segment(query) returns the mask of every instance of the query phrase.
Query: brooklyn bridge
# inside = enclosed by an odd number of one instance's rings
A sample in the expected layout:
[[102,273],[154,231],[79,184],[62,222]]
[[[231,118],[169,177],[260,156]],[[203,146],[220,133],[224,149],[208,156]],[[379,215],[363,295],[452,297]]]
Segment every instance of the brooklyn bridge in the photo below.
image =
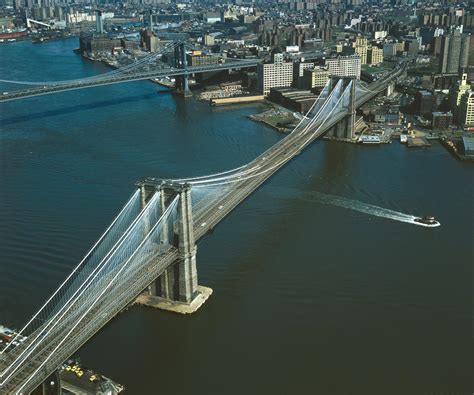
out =
[[[117,314],[136,300],[137,296],[144,292],[151,296],[189,307],[199,296],[196,242],[214,228],[236,207],[288,162],[293,159],[317,138],[329,133],[340,138],[353,138],[356,109],[382,92],[403,73],[405,66],[401,64],[390,75],[369,85],[350,78],[330,79],[308,112],[290,134],[248,163],[237,168],[199,177],[178,179],[161,179],[158,175],[138,181],[129,199],[102,235],[68,276],[16,335],[27,338],[17,346],[13,346],[13,340],[0,354],[0,394],[30,393],[55,372],[62,363],[74,353]],[[50,83],[40,83],[39,87],[3,93],[1,101],[14,100],[39,95],[167,75],[184,76],[209,69],[188,68],[185,64],[176,69],[158,70],[142,69],[155,55],[151,55],[140,63],[99,76],[79,80]],[[237,61],[211,66],[215,68],[231,68],[248,67],[256,62]],[[180,43],[172,46],[172,50],[183,51]],[[187,88],[183,77],[183,89]]]

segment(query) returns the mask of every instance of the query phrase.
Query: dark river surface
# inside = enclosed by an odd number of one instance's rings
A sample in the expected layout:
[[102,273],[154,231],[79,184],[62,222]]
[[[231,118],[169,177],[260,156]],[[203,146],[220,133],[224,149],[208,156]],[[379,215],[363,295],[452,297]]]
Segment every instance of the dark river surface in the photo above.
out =
[[[446,393],[472,393],[473,165],[455,160],[437,141],[430,149],[410,150],[396,141],[389,145],[368,147],[319,140],[271,178],[198,244],[199,283],[213,288],[214,294],[196,315],[184,316],[136,306],[115,318],[78,352],[85,364],[125,385],[129,394],[219,394]],[[207,104],[159,92],[160,86],[145,81],[69,92],[0,104],[0,322],[20,328],[54,290],[108,225],[134,189],[134,183],[145,176],[170,177],[202,175],[241,166],[282,138],[281,134],[247,118],[263,109],[259,106],[211,107]],[[105,66],[87,61],[71,51],[78,45],[77,38],[41,44],[22,42],[0,45],[0,79],[43,81],[69,79],[106,72]],[[405,214],[437,216],[443,226],[431,229],[404,222]],[[14,89],[2,83],[1,90]]]

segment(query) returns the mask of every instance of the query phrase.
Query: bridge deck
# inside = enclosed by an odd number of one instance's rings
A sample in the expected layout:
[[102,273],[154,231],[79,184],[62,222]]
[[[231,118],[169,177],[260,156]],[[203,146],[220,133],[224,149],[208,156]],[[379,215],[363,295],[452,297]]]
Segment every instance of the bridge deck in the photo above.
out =
[[37,96],[50,94],[74,90],[90,88],[100,86],[129,82],[158,78],[176,76],[235,69],[254,67],[262,62],[259,60],[243,60],[239,61],[233,61],[226,63],[210,65],[189,67],[185,69],[174,68],[170,68],[147,71],[132,73],[104,78],[98,75],[96,79],[80,80],[69,83],[61,83],[42,86],[28,89],[16,90],[9,92],[4,92],[0,97],[0,102],[4,102]]
[[[46,334],[39,334],[46,337],[34,352],[34,358],[29,358],[17,371],[1,389],[0,393],[11,394],[31,377],[23,392],[31,391],[42,382],[65,360],[75,352],[102,327],[131,302],[172,263],[179,257],[176,248],[161,245],[153,256],[142,257],[131,265],[120,275],[120,279],[114,287],[101,298],[91,311],[84,311],[80,306],[63,318],[63,323]],[[199,239],[215,226],[231,211],[279,169],[300,153],[303,148],[327,131],[347,115],[347,110],[336,110],[329,119],[317,121],[305,134],[302,128],[287,136],[243,168],[244,170],[258,167],[258,175],[231,184],[218,195],[197,205],[194,215],[194,224],[195,240]],[[356,106],[360,106],[382,90],[387,81],[381,81],[371,86],[373,91],[361,95],[356,102]],[[22,352],[29,344],[28,340],[5,356],[4,365],[10,362],[11,358]],[[94,297],[111,279],[106,277],[95,285],[96,290],[89,293]],[[35,373],[37,369],[52,351],[53,353],[41,370]],[[68,337],[68,333],[81,316],[78,327]],[[319,127],[321,128],[309,139],[309,135]],[[399,72],[395,72],[388,81],[398,76]],[[61,343],[66,337],[68,342]],[[27,339],[33,339],[33,335]]]

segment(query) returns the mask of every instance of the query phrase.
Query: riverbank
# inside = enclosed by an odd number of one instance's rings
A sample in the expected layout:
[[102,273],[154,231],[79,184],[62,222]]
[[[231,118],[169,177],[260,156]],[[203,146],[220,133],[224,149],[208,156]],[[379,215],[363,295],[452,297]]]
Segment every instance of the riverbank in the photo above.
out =
[[[452,158],[445,148],[435,144],[429,149],[410,150],[398,143],[375,148],[317,140],[267,181],[199,243],[197,255],[198,281],[214,289],[213,295],[194,316],[183,316],[146,308],[132,308],[114,318],[78,351],[85,364],[123,384],[130,394],[178,393],[219,394],[232,383],[230,392],[242,394],[379,393],[391,383],[393,393],[420,392],[427,388],[459,388],[471,377],[469,341],[471,324],[472,198],[472,165]],[[245,165],[285,136],[248,118],[266,104],[212,107],[207,103],[156,93],[158,86],[141,81],[47,95],[21,101],[3,103],[0,115],[1,193],[0,282],[0,313],[3,320],[21,328],[40,304],[63,281],[128,200],[138,179],[148,176],[177,179],[219,173]],[[71,51],[77,44],[76,39],[34,45],[29,42],[0,46],[0,72],[5,79],[46,81],[96,75],[107,70],[103,64],[85,61]],[[431,229],[332,205],[337,196],[402,212],[435,216],[444,225]],[[193,188],[193,197],[213,196],[228,185]],[[315,192],[333,197],[322,202],[313,196]],[[236,381],[235,371],[244,373]]]
[[302,119],[303,115],[295,113],[283,107],[277,105],[273,103],[266,101],[265,103],[272,108],[260,113],[248,116],[253,121],[259,122],[271,127],[279,132],[289,134],[300,121]]
[[211,99],[209,104],[218,106],[222,105],[239,104],[250,103],[261,102],[265,100],[265,97],[262,95],[251,95],[247,96],[243,96],[224,98],[219,98]]
[[441,138],[440,141],[443,146],[457,159],[462,161],[473,162],[474,162],[474,157],[465,155],[462,152],[463,148],[462,147],[462,141],[460,140],[451,139],[447,138]]

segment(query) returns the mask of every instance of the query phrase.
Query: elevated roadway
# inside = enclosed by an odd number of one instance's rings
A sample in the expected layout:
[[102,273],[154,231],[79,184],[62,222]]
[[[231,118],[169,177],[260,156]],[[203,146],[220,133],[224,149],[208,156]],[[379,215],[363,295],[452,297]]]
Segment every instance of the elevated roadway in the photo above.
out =
[[[129,305],[150,283],[161,275],[178,257],[178,251],[173,247],[156,244],[156,250],[152,254],[144,255],[122,272],[112,288],[103,295],[100,300],[90,311],[86,311],[78,326],[71,333],[71,329],[78,319],[78,311],[73,311],[63,319],[63,323],[47,333],[39,333],[40,336],[47,336],[47,341],[43,341],[34,352],[16,371],[0,389],[0,394],[14,394],[21,388],[22,393],[27,393],[38,386],[68,358],[74,353],[117,314]],[[328,131],[349,114],[347,108],[336,106],[313,123],[307,118],[306,123],[253,160],[240,170],[241,175],[227,185],[223,185],[221,192],[211,198],[198,202],[193,209],[195,239],[198,240],[217,225],[220,221],[278,170],[295,157],[313,141]],[[355,106],[359,107],[384,90],[389,83],[398,78],[404,69],[403,64],[388,77],[373,84],[356,98]],[[0,372],[9,365],[28,345],[28,340],[9,353],[0,356]],[[153,178],[144,180],[151,185],[159,185],[161,181]],[[105,286],[111,279],[103,277],[97,287]],[[38,370],[42,363],[50,355],[46,363]],[[66,342],[62,345],[63,338],[67,338]]]
[[67,91],[90,88],[121,83],[159,78],[177,76],[236,69],[255,67],[262,62],[259,60],[236,60],[220,64],[187,67],[186,69],[172,68],[160,69],[122,74],[117,76],[103,77],[98,76],[93,79],[89,78],[82,80],[78,80],[67,83],[51,83],[47,85],[25,89],[2,92],[0,96],[0,103],[10,101],[31,97],[52,94]]

